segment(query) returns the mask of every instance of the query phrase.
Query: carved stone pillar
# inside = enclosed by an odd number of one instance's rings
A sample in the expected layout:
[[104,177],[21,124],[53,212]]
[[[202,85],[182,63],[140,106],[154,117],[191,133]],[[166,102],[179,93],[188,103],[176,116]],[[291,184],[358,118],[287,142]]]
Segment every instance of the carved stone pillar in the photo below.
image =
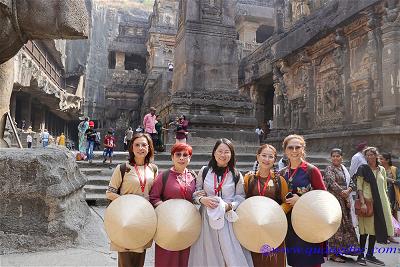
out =
[[7,148],[8,144],[3,140],[7,117],[6,114],[9,110],[10,99],[12,91],[13,85],[14,61],[15,60],[11,59],[0,65],[0,148]]
[[382,103],[379,112],[379,116],[383,119],[384,123],[389,125],[393,123],[393,120],[396,120],[396,115],[398,116],[400,104],[400,26],[399,3],[391,5],[386,9],[386,14],[384,17],[384,22],[381,28],[382,32],[382,42],[383,46],[382,53],[382,70],[383,76],[382,99]]

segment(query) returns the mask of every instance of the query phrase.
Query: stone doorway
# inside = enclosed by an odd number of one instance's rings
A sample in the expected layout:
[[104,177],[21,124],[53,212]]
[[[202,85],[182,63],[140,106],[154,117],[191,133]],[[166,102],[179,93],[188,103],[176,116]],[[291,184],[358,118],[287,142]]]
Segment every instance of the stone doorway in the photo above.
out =
[[272,78],[268,77],[261,80],[256,84],[255,89],[254,96],[253,100],[255,101],[255,115],[257,122],[258,126],[262,127],[265,133],[269,133],[269,125],[267,124],[269,120],[273,120],[273,110],[274,92],[274,88],[272,82]]

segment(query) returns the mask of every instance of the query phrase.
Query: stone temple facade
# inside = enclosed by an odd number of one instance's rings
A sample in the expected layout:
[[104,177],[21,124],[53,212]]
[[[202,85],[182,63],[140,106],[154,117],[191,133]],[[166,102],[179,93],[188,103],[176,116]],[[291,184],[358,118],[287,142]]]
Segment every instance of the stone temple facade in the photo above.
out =
[[[350,153],[359,141],[366,140],[384,150],[399,153],[400,92],[398,87],[398,42],[397,38],[399,0],[343,0],[238,0],[234,1],[220,0],[155,0],[152,9],[131,5],[130,8],[106,5],[104,1],[93,1],[91,39],[86,73],[84,114],[93,118],[101,129],[116,128],[121,141],[123,132],[128,126],[137,127],[150,106],[155,106],[165,124],[180,114],[186,115],[191,123],[191,143],[206,144],[218,137],[228,137],[244,145],[254,143],[254,129],[257,125],[264,126],[270,119],[273,125],[267,141],[279,147],[283,137],[290,133],[304,134],[312,152],[325,152],[337,146]],[[169,132],[167,140],[172,141],[173,133]],[[167,68],[171,62],[174,66],[173,72]]]
[[366,0],[364,1],[282,1],[275,8],[277,21],[275,34],[241,62],[239,82],[242,91],[249,93],[256,102],[264,100],[265,106],[259,111],[264,114],[259,119],[268,119],[273,114],[274,129],[268,141],[279,146],[283,136],[291,131],[305,135],[311,151],[327,151],[334,147],[342,147],[347,152],[352,152],[356,143],[364,139],[381,149],[398,154],[400,146],[400,92],[398,87],[399,71],[398,59],[400,50],[398,45],[399,1],[380,1]]

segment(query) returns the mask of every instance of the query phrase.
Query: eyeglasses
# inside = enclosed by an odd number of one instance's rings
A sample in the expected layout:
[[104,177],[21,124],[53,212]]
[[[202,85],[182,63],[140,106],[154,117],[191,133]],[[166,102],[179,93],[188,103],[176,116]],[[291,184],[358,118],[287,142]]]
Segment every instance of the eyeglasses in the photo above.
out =
[[178,152],[174,153],[175,156],[179,158],[181,157],[186,158],[188,158],[190,155],[187,153],[181,152]]
[[292,151],[296,150],[300,150],[300,149],[304,147],[302,146],[288,146],[286,147],[288,150],[292,150]]
[[218,151],[215,151],[216,154],[221,155],[230,155],[231,153],[231,151],[230,150],[222,151],[216,150]]
[[136,148],[147,148],[149,145],[145,143],[136,143],[132,145]]

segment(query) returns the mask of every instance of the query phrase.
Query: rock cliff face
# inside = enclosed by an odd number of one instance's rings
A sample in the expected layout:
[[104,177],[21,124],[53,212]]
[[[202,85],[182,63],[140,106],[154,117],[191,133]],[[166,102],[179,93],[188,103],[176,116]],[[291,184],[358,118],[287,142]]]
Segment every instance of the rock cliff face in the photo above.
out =
[[85,224],[90,213],[84,197],[83,187],[86,183],[86,179],[79,170],[73,154],[66,149],[54,148],[50,147],[46,149],[25,150],[17,149],[0,149],[0,244],[0,254],[16,252],[33,251],[48,248],[56,248],[73,243],[76,239],[80,230]]
[[[148,17],[151,11],[152,5],[152,1],[121,1],[110,1],[92,0],[91,29],[91,33],[89,39],[89,49],[86,72],[84,114],[96,120],[101,120],[105,117],[106,103],[106,86],[109,81],[106,80],[109,67],[109,53],[111,49],[111,45],[120,33],[120,25],[129,23],[129,21],[142,21],[147,23]],[[98,127],[106,127],[105,122],[100,122]]]

